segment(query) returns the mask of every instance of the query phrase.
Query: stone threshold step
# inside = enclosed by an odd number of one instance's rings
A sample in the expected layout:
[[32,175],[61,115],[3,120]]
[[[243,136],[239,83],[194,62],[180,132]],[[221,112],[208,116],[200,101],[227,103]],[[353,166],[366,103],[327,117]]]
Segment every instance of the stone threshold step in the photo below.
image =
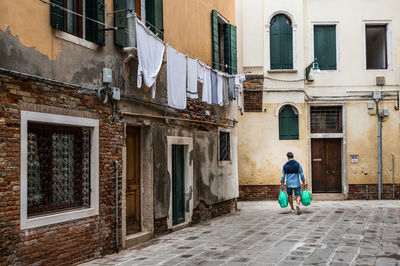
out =
[[125,241],[125,248],[133,247],[149,240],[152,238],[152,233],[150,232],[140,232],[131,235],[127,235]]
[[341,193],[313,193],[312,196],[312,200],[319,201],[324,201],[345,200],[346,198],[345,194]]

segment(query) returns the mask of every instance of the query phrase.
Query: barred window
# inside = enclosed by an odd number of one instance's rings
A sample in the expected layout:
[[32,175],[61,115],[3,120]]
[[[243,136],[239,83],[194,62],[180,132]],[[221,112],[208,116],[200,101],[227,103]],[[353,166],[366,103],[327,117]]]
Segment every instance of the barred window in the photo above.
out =
[[226,132],[220,131],[219,140],[220,159],[220,161],[230,161],[230,132]]
[[311,133],[342,133],[342,106],[311,106],[310,110],[311,114]]
[[36,215],[74,208],[90,207],[90,128],[80,127],[49,125],[28,122],[27,158],[28,206],[28,217]]

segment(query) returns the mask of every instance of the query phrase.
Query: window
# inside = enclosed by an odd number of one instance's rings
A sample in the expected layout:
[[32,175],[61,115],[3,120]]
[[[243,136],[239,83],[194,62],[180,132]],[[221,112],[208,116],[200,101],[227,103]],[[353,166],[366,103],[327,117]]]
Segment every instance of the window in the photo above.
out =
[[28,123],[28,152],[27,156],[28,170],[28,217],[40,214],[80,207],[90,207],[90,177],[89,173],[90,169],[90,128],[58,126],[33,123]]
[[219,149],[220,153],[219,160],[222,161],[230,161],[230,132],[219,131]]
[[342,133],[342,106],[310,106],[311,120],[311,133]]
[[387,40],[387,25],[366,25],[366,65],[367,69],[388,69],[388,63]]
[[289,18],[282,14],[278,14],[271,19],[270,26],[270,66],[271,70],[278,69],[293,69],[293,45],[292,28],[292,24]]
[[230,74],[237,74],[237,53],[236,30],[236,26],[229,24],[227,20],[220,15],[217,11],[213,10],[211,15],[212,23],[212,40],[213,68],[219,70],[224,71]]
[[336,25],[314,25],[314,58],[316,58],[318,62],[320,70],[337,70],[336,45]]
[[21,111],[21,229],[26,229],[88,217],[99,214],[99,202],[98,198],[99,190],[98,169],[99,147],[99,124],[98,120],[60,115]]
[[298,140],[299,138],[298,117],[297,111],[293,107],[289,105],[285,105],[280,111],[279,116],[279,139],[282,140]]
[[[61,31],[69,33],[78,37],[101,45],[105,45],[104,29],[104,25],[98,23],[94,21],[90,20],[91,19],[104,23],[104,0],[51,0],[50,15],[50,22],[51,26]],[[61,8],[64,8],[81,15],[74,14]],[[89,18],[85,20],[82,16]]]

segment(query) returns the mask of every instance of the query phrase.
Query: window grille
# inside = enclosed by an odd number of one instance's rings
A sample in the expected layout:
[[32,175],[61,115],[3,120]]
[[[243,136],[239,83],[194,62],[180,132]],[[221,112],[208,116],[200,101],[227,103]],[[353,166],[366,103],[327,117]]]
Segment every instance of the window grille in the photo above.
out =
[[228,132],[222,132],[221,130],[220,135],[220,161],[230,161],[230,133]]
[[342,106],[313,106],[310,108],[311,114],[311,133],[342,133]]
[[90,129],[79,127],[70,127],[46,125],[33,123],[28,123],[28,212],[28,216],[58,211],[66,209],[81,207],[90,207]]

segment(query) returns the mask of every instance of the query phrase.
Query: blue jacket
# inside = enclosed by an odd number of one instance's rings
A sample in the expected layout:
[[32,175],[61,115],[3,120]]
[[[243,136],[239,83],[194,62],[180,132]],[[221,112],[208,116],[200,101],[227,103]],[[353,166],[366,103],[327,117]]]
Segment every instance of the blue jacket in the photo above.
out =
[[302,167],[301,166],[298,162],[293,159],[290,159],[284,166],[282,172],[281,183],[284,183],[286,176],[286,187],[291,188],[295,188],[300,187],[300,183],[299,176],[300,175],[302,181],[305,182],[305,180]]

